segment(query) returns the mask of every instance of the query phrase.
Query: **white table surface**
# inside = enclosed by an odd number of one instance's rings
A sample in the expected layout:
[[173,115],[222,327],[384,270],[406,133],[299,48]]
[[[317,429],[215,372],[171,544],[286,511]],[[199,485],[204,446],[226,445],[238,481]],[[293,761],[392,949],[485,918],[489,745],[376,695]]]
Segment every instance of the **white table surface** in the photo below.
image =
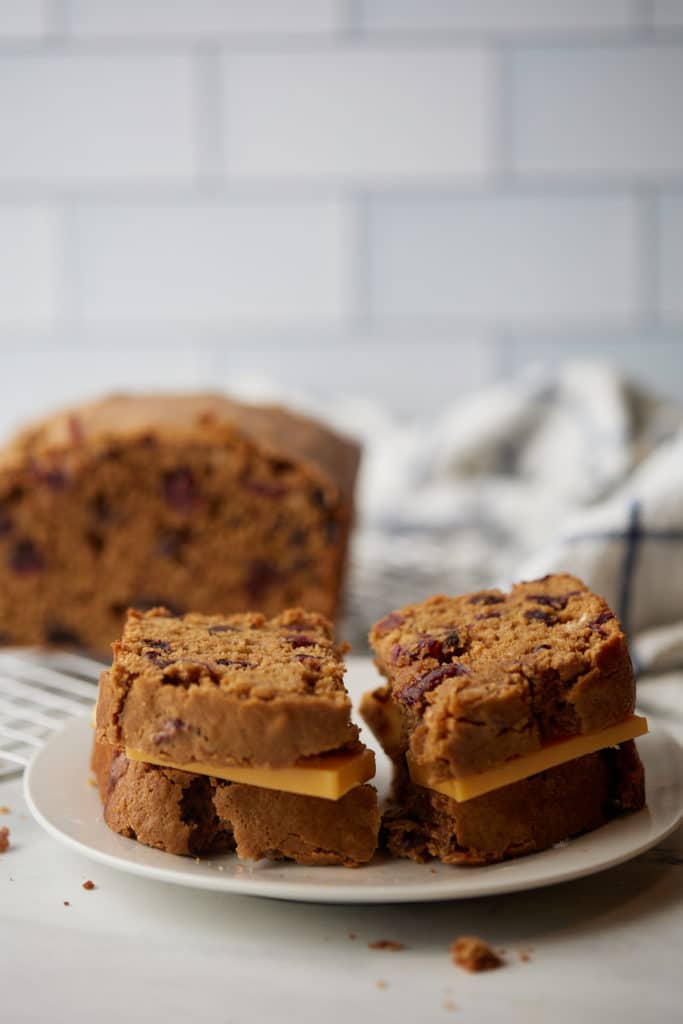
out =
[[[129,876],[93,863],[55,842],[32,821],[23,799],[20,778],[0,783],[0,804],[12,808],[0,821],[11,829],[11,849],[0,857],[0,1021],[5,1022],[192,1022],[295,1021],[299,1022],[422,1021],[589,1022],[680,1022],[683,1016],[683,829],[634,861],[592,877],[535,892],[424,906],[332,906],[299,904],[189,890]],[[472,976],[451,964],[448,943],[462,934],[475,934],[506,950],[506,967]],[[406,945],[401,952],[371,951],[368,942],[390,938]],[[649,696],[667,705],[667,690],[663,687]],[[682,680],[668,680],[669,693],[681,693]],[[86,878],[96,883],[94,892],[81,889]],[[528,963],[518,956],[529,950]]]

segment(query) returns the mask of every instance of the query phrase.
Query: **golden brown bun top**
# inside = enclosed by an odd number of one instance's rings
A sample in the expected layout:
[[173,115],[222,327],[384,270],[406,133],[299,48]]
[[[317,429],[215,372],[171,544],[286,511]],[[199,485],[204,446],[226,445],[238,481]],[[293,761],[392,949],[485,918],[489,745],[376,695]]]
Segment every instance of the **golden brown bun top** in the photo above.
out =
[[157,393],[153,394],[113,394],[89,403],[64,409],[28,425],[15,436],[0,454],[0,466],[24,461],[28,458],[40,459],[41,455],[65,449],[95,449],[109,442],[131,440],[146,435],[170,439],[202,438],[220,440],[235,435],[273,455],[300,461],[322,473],[346,495],[351,494],[360,456],[360,449],[357,443],[334,432],[319,422],[279,406],[246,404],[216,393],[190,393],[172,394]]

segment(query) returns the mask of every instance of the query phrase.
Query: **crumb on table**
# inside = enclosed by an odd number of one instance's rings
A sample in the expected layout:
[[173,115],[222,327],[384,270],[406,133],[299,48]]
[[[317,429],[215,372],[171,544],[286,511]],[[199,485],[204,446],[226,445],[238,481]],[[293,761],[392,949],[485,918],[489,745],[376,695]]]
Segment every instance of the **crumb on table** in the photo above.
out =
[[70,907],[70,902],[64,899],[63,904],[66,907]]
[[383,980],[378,980],[376,983],[376,987],[381,990],[385,990],[387,987],[387,982]]
[[96,889],[95,883],[91,880],[87,880],[83,882],[82,887],[85,890],[90,891]]
[[6,827],[2,827],[0,830],[0,853],[4,853],[9,849],[10,845],[9,837],[10,835],[10,830]]
[[450,950],[453,962],[464,969],[471,972],[479,972],[493,969],[503,966],[504,962],[501,958],[489,945],[479,938],[471,936],[462,936],[451,943]]
[[0,814],[10,814],[11,812],[11,808],[5,805],[1,805],[3,806],[0,806]]
[[406,946],[403,943],[387,939],[380,939],[368,943],[368,948],[372,950],[382,950],[394,952],[403,950]]
[[357,933],[353,932],[349,932],[348,935],[348,939],[354,941],[357,937]]

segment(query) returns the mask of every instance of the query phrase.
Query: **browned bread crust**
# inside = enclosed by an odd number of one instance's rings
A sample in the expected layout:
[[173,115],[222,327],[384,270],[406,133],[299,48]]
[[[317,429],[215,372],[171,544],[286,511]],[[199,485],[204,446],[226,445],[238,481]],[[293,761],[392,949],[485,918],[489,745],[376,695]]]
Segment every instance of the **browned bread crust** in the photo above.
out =
[[209,616],[191,613],[180,618],[161,608],[144,613],[130,611],[120,640],[113,645],[114,657],[111,668],[102,674],[96,715],[97,737],[119,748],[128,747],[155,759],[159,756],[182,764],[194,761],[208,764],[283,767],[305,757],[356,745],[359,731],[350,721],[351,705],[343,683],[345,668],[340,649],[334,644],[331,624],[320,614],[291,609],[270,620],[257,613],[228,616]]
[[456,597],[437,596],[391,613],[375,625],[369,635],[378,666],[390,685],[393,702],[401,710],[403,750],[409,749],[418,764],[429,765],[434,779],[475,774],[540,748],[544,743],[600,729],[624,720],[634,710],[635,682],[623,631],[608,605],[574,576],[559,574],[514,586],[509,594],[494,590]]
[[105,823],[114,831],[147,845],[175,854],[201,855],[235,849],[235,843],[231,830],[222,828],[213,808],[214,783],[206,777],[165,768],[158,768],[139,762],[129,761],[124,754],[106,742],[94,742],[91,764],[103,805]]
[[289,859],[301,864],[357,866],[370,860],[376,850],[379,821],[376,790],[369,785],[358,786],[336,802],[225,782],[198,775],[131,761],[109,744],[101,742],[94,745],[92,765],[103,803],[105,823],[115,832],[170,853],[199,856],[234,850],[241,859]]
[[238,856],[253,860],[287,858],[303,864],[356,866],[370,860],[376,850],[380,820],[376,790],[370,785],[358,786],[347,792],[338,802],[244,785],[217,783],[214,804],[220,821],[229,822],[234,834]]
[[641,809],[645,802],[643,767],[633,742],[629,741],[617,748],[610,748],[566,763],[516,783],[460,804],[437,792],[413,785],[404,768],[399,769],[394,804],[383,817],[382,843],[392,855],[420,861],[437,858],[445,863],[475,865],[490,863],[546,849],[562,841],[597,828],[621,813]]
[[0,454],[0,642],[75,644],[103,653],[119,630],[125,608],[158,606],[228,613],[256,607],[270,615],[299,604],[333,617],[336,611],[352,511],[353,490],[360,448],[314,421],[275,407],[253,407],[208,394],[115,396],[57,414],[24,430]]

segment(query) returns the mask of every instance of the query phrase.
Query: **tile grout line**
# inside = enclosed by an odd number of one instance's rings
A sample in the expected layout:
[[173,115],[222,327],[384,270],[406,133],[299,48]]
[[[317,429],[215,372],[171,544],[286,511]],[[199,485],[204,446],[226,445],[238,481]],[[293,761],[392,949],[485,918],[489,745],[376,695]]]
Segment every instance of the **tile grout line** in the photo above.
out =
[[338,13],[338,28],[334,34],[338,37],[349,40],[351,42],[363,37],[364,33],[361,24],[360,14],[358,0],[336,0]]
[[[538,328],[526,330],[520,326],[485,322],[444,321],[436,325],[425,321],[389,324],[380,319],[371,323],[369,336],[364,324],[357,325],[350,317],[334,324],[323,320],[312,326],[310,322],[256,324],[199,320],[139,319],[123,321],[104,319],[88,324],[88,334],[96,345],[134,350],[142,336],[150,348],[184,346],[189,332],[201,335],[203,344],[234,349],[273,348],[286,343],[316,350],[331,349],[340,343],[348,343],[350,350],[362,352],[370,342],[373,348],[389,351],[413,346],[418,338],[427,348],[440,349],[469,346],[473,333],[498,346],[501,362],[515,347],[526,343],[542,345],[553,355],[558,347],[573,341],[627,345],[642,342],[643,325],[635,322],[628,328],[607,330],[582,325],[562,331]],[[0,323],[0,350],[8,351],[29,346],[37,351],[63,341],[67,329],[69,342],[78,347],[81,330],[80,304],[62,301],[59,320],[48,326],[22,328],[20,334],[12,324]],[[648,342],[676,345],[681,344],[683,325],[681,320],[672,319],[654,326],[647,337]]]
[[493,340],[497,348],[498,370],[499,376],[503,378],[508,378],[512,376],[519,367],[519,341],[513,336],[509,335],[507,328],[500,327],[492,333]]
[[494,330],[488,332],[485,339],[485,343],[491,352],[492,366],[491,381],[496,382],[510,375],[512,368],[508,365],[510,352],[506,347],[504,337],[504,331],[500,330]]
[[638,31],[638,38],[644,42],[648,42],[655,37],[656,28],[655,19],[655,5],[654,0],[633,0],[635,7],[634,13]]
[[209,34],[177,38],[166,35],[143,35],[79,36],[71,33],[67,9],[61,0],[51,0],[56,5],[50,11],[48,33],[37,39],[9,38],[0,40],[0,55],[33,56],[49,52],[57,44],[59,49],[77,59],[81,56],[106,56],[187,55],[203,47],[218,48],[225,53],[265,55],[271,54],[326,53],[343,52],[350,47],[372,51],[384,48],[387,53],[456,51],[476,48],[525,49],[541,49],[559,52],[569,49],[584,51],[608,48],[619,50],[640,44],[664,49],[683,46],[683,26],[652,27],[647,24],[628,28],[561,35],[556,32],[508,34],[484,31],[474,32],[440,31],[393,33],[365,31],[343,23],[337,31],[325,34],[302,33],[298,35]]
[[[227,200],[259,201],[268,200],[320,202],[332,200],[342,194],[363,194],[370,202],[377,199],[433,201],[525,197],[554,200],[593,198],[609,199],[617,192],[633,193],[641,188],[660,194],[680,193],[683,189],[683,169],[674,175],[638,179],[631,174],[617,175],[584,175],[567,172],[561,175],[509,174],[498,180],[484,174],[475,180],[409,179],[399,182],[389,177],[376,180],[349,177],[326,179],[292,177],[274,182],[244,177],[227,178],[219,164],[221,139],[207,119],[206,133],[214,155],[208,163],[217,165],[218,173],[212,185],[215,194]],[[70,201],[76,203],[106,205],[147,202],[151,204],[174,202],[184,204],[202,200],[195,179],[179,182],[164,179],[132,181],[128,178],[99,180],[95,178],[61,182],[47,178],[26,183],[17,180],[0,181],[0,206]],[[212,123],[221,115],[213,112]]]
[[44,40],[52,44],[60,45],[68,39],[70,23],[68,4],[68,0],[43,0],[44,6],[46,30]]
[[56,333],[67,331],[77,344],[80,344],[80,331],[82,323],[82,286],[77,239],[77,210],[73,203],[66,201],[59,208],[61,244],[60,276],[60,315],[59,322],[55,327]]
[[369,330],[372,322],[372,304],[370,274],[370,199],[364,191],[351,191],[346,197],[351,227],[348,259],[349,319],[353,330]]
[[499,46],[488,52],[493,66],[492,75],[492,115],[489,121],[490,145],[493,167],[493,182],[499,187],[509,181],[513,176],[514,138],[514,115],[512,99],[512,54],[509,48]]
[[640,184],[636,190],[636,227],[637,249],[636,284],[637,306],[636,313],[641,329],[646,329],[654,325],[659,325],[659,249],[658,240],[659,222],[658,195],[650,186]]
[[189,186],[191,192],[200,199],[203,193],[214,191],[220,186],[225,166],[225,157],[223,135],[223,120],[221,51],[218,45],[201,45],[194,48],[192,57],[193,99],[192,105],[195,163],[195,179]]

